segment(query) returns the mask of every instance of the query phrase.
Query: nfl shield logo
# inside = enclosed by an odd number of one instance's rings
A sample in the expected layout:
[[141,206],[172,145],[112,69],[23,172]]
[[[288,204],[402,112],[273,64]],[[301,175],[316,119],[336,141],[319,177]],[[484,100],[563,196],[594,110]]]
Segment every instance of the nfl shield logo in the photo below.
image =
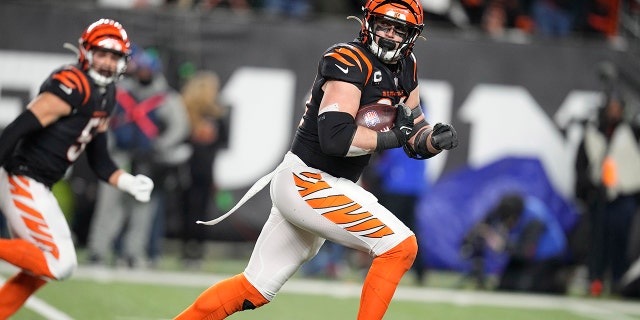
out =
[[366,112],[363,116],[363,118],[365,122],[367,127],[372,127],[380,123],[381,122],[379,116],[377,112],[373,110],[371,110]]

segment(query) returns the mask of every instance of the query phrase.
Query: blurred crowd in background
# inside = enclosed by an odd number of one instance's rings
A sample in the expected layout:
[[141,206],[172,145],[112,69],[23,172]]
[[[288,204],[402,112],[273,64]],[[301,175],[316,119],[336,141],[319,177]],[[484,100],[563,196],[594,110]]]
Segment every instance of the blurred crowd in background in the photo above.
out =
[[[550,37],[580,36],[595,37],[616,41],[623,40],[619,36],[621,32],[630,32],[636,37],[640,36],[638,29],[640,12],[640,3],[636,0],[428,0],[421,0],[429,25],[440,24],[462,29],[476,29],[484,31],[494,38],[521,41],[530,35]],[[98,4],[107,7],[134,8],[140,9],[149,8],[161,8],[167,10],[199,10],[208,11],[223,8],[231,9],[238,14],[249,14],[256,13],[279,19],[284,18],[304,21],[328,15],[359,15],[364,0],[341,1],[337,0],[322,1],[318,0],[97,0]]]

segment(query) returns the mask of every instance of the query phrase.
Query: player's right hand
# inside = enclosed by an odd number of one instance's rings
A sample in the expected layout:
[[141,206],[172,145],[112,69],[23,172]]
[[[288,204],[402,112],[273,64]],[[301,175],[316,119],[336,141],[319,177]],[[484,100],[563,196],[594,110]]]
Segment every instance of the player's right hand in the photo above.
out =
[[396,104],[396,118],[394,122],[394,126],[392,130],[396,135],[396,139],[397,138],[401,145],[407,142],[413,130],[414,124],[414,120],[412,112],[410,107],[403,103]]
[[117,183],[117,187],[122,190],[132,195],[137,200],[141,202],[149,202],[151,193],[153,191],[154,185],[153,181],[148,177],[144,175],[139,174],[134,176],[128,173],[124,173],[119,176]]

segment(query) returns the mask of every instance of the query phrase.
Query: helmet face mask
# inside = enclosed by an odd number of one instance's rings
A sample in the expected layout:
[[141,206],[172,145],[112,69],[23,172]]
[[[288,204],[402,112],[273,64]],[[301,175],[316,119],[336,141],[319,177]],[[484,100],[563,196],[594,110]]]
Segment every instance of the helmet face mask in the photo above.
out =
[[[414,0],[368,0],[363,9],[364,13],[364,17],[360,34],[360,40],[379,58],[386,63],[394,63],[400,59],[410,54],[415,42],[422,31],[423,27],[423,12],[420,3]],[[395,35],[403,39],[399,42],[377,35],[376,32],[383,33],[390,31],[392,28]]]
[[[120,23],[110,19],[100,19],[87,27],[79,39],[79,61],[83,68],[96,83],[101,86],[105,86],[120,78],[125,71],[130,52],[130,42],[126,32]],[[111,52],[119,56],[116,69],[112,74],[106,75],[96,69],[94,55],[98,50]]]

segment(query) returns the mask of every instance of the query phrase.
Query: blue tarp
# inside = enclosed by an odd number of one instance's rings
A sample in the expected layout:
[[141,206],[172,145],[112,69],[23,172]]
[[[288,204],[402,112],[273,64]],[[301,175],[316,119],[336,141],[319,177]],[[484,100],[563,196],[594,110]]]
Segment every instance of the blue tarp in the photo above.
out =
[[[430,268],[447,270],[466,271],[470,270],[470,262],[463,259],[460,254],[460,249],[464,236],[474,225],[485,217],[488,212],[505,193],[516,192],[537,197],[543,201],[558,220],[565,231],[570,231],[577,221],[578,213],[573,203],[567,200],[553,188],[540,161],[534,158],[505,158],[480,168],[466,168],[442,177],[429,189],[418,205],[417,230],[420,249],[420,256]],[[504,264],[503,258],[497,255],[489,255],[485,262],[486,271],[492,273],[498,272]]]

